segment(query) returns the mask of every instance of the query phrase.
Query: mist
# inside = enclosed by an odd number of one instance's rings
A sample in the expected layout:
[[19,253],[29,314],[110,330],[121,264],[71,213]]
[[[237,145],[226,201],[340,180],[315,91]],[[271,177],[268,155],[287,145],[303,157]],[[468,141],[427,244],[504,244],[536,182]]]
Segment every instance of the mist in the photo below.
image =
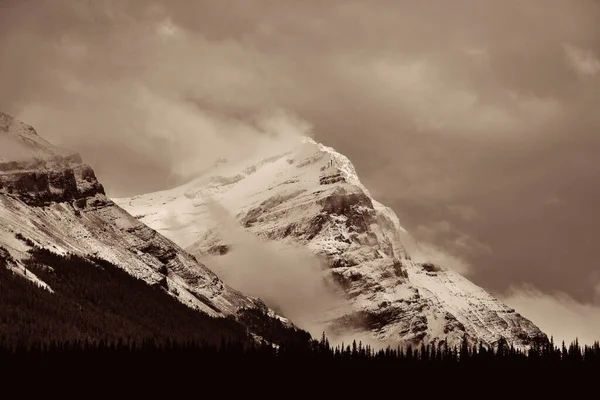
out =
[[[263,92],[259,65],[245,72],[236,59],[247,57],[248,51],[235,43],[215,44],[202,34],[171,23],[168,10],[158,4],[114,1],[90,2],[57,1],[52,3],[38,2],[39,7],[32,11],[22,2],[3,2],[2,29],[6,31],[1,40],[0,107],[33,126],[48,140],[56,145],[78,150],[104,180],[109,179],[108,194],[122,196],[136,194],[140,187],[176,186],[210,167],[221,158],[238,158],[264,145],[265,137],[310,134],[311,124],[276,102],[260,98]],[[122,176],[121,182],[111,182],[110,176]],[[14,25],[11,16],[18,17],[22,24]],[[145,10],[141,15],[137,6]]]
[[29,153],[31,152],[24,146],[22,146],[10,139],[0,136],[0,162],[4,159],[13,161],[21,159],[27,159]]
[[501,298],[509,305],[517,310],[524,316],[530,319],[543,331],[553,338],[555,343],[559,346],[563,340],[567,346],[576,339],[581,345],[586,344],[591,345],[598,340],[600,329],[600,305],[596,302],[580,302],[563,292],[559,292],[547,294],[540,291],[530,285],[518,285],[510,288]]
[[288,244],[266,241],[246,231],[225,208],[215,201],[207,200],[206,204],[211,221],[219,229],[221,241],[230,248],[227,254],[218,256],[197,255],[198,259],[210,266],[226,284],[246,294],[262,299],[268,306],[300,327],[308,331],[315,337],[319,337],[323,331],[328,332],[327,323],[329,319],[348,311],[348,305],[341,293],[328,283],[327,272],[320,260],[307,250],[300,247],[292,247]]

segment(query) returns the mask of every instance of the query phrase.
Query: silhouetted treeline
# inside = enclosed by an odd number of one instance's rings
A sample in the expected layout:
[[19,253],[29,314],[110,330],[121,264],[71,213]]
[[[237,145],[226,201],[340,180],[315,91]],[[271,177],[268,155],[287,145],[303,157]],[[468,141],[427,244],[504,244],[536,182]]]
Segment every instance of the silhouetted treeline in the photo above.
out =
[[561,348],[555,345],[553,339],[547,342],[540,342],[525,350],[518,349],[511,345],[503,338],[493,345],[486,345],[482,343],[470,346],[465,336],[461,346],[450,347],[445,343],[437,346],[434,344],[415,347],[410,346],[394,348],[390,347],[375,350],[368,345],[364,346],[359,342],[354,341],[349,345],[331,346],[324,334],[320,341],[314,342],[311,348],[312,357],[316,357],[320,363],[327,362],[343,366],[427,367],[574,367],[579,366],[600,367],[600,343],[596,342],[591,346],[580,346],[576,338],[567,348],[563,342]]
[[[153,287],[105,261],[74,256],[60,256],[46,250],[34,249],[27,267],[51,286],[55,293],[44,290],[6,268],[10,260],[7,252],[0,247],[0,372],[31,368],[62,369],[160,372],[158,376],[177,371],[194,371],[199,367],[272,365],[285,366],[312,365],[322,367],[432,368],[493,367],[539,368],[554,367],[600,367],[600,343],[581,347],[576,339],[568,346],[550,341],[537,343],[528,350],[517,349],[502,338],[492,346],[482,344],[470,345],[466,338],[460,346],[452,347],[444,343],[416,347],[375,349],[360,342],[332,346],[324,333],[319,341],[312,339],[308,333],[288,327],[258,310],[250,310],[240,316],[243,325],[232,319],[214,318],[185,306],[169,295],[159,286]],[[244,325],[249,326],[263,339],[248,334]]]
[[192,340],[185,342],[168,341],[159,342],[149,339],[139,342],[119,340],[110,342],[66,341],[60,342],[20,344],[12,348],[0,347],[0,371],[44,367],[56,369],[71,369],[129,371],[159,370],[168,367],[169,372],[183,371],[200,366],[218,367],[270,365],[288,367],[303,365],[312,365],[322,367],[429,368],[482,368],[499,368],[600,367],[600,344],[581,347],[575,341],[568,346],[559,347],[548,344],[521,351],[507,345],[503,339],[495,346],[478,345],[473,347],[423,346],[416,349],[399,347],[376,350],[355,342],[349,345],[330,346],[325,336],[320,341],[312,340],[304,345],[285,343],[277,347],[264,341],[250,346],[243,342],[223,340],[217,345]]

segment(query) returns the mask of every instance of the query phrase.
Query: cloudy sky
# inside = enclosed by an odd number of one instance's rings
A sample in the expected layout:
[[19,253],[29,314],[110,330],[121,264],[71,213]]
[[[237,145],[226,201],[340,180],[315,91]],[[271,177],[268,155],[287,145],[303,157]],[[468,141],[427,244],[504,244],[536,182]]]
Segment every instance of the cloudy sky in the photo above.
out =
[[600,264],[594,252],[600,225],[600,156],[600,2],[592,0],[379,0],[301,0],[164,0],[0,0],[0,109],[30,124],[54,144],[75,148],[95,169],[111,195],[121,197],[175,186],[213,163],[219,157],[236,157],[258,145],[265,136],[277,134],[307,134],[349,156],[362,179],[378,199],[394,208],[407,230],[461,261],[454,263],[474,281],[498,295],[550,333],[566,339],[576,336],[588,341],[600,337]]

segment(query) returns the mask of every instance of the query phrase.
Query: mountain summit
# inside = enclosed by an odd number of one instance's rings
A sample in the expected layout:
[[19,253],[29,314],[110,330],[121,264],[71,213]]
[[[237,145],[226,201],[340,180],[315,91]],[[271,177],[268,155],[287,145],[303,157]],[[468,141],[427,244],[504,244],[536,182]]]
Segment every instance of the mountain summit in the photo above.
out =
[[40,159],[52,159],[57,157],[62,157],[75,156],[74,152],[54,146],[38,135],[34,128],[19,121],[4,112],[0,112],[0,163],[5,163],[11,161],[18,161]]
[[8,114],[0,112],[0,194],[10,194],[19,199],[28,205],[37,206],[49,205],[53,202],[59,202],[81,200],[98,195],[105,196],[104,188],[97,180],[91,167],[83,164],[81,157],[75,152],[54,146],[38,135],[32,127],[16,120]]
[[407,234],[393,211],[375,200],[360,181],[353,165],[347,157],[309,138],[302,138],[296,144],[277,152],[250,157],[246,160],[222,162],[183,186],[168,190],[115,201],[142,221],[190,251],[198,257],[226,257],[236,251],[235,245],[228,242],[224,226],[214,215],[211,204],[218,204],[229,212],[244,231],[264,241],[284,247],[302,246],[323,261],[327,280],[333,283],[343,295],[345,306],[314,317],[325,322],[328,335],[353,335],[364,333],[376,340],[404,343],[439,343],[458,344],[466,336],[470,342],[482,341],[491,345],[503,337],[516,346],[525,346],[546,337],[535,325],[456,272],[441,265],[413,261],[406,245]]

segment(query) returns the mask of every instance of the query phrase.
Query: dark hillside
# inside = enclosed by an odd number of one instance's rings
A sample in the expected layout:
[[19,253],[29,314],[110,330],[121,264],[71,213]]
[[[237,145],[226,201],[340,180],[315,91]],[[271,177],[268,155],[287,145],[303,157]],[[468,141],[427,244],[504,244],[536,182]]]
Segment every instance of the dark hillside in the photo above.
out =
[[0,341],[7,345],[75,341],[79,340],[92,342],[135,341],[153,339],[158,343],[166,341],[193,341],[217,344],[223,340],[249,342],[245,327],[232,319],[214,318],[185,306],[158,287],[152,287],[106,261],[98,259],[88,259],[73,255],[64,257],[42,249],[34,249],[27,267],[54,290],[53,294],[24,279],[6,268],[9,259],[8,252],[0,250]]

